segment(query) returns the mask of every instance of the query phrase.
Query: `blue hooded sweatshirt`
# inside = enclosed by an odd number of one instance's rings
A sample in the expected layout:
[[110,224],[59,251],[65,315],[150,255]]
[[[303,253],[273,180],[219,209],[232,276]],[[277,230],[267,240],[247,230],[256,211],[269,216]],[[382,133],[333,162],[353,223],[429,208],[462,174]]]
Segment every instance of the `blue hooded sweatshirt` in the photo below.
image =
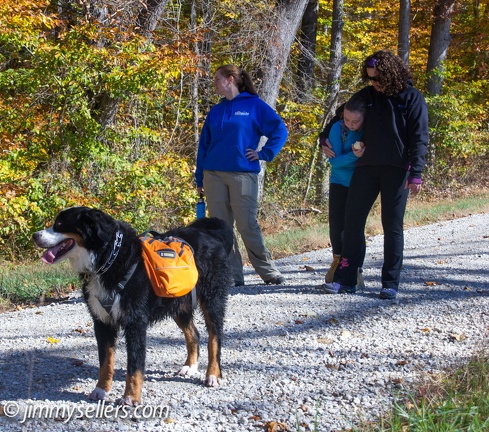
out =
[[200,137],[197,159],[195,176],[197,187],[203,187],[203,170],[234,172],[252,172],[257,173],[261,170],[259,161],[249,161],[245,155],[246,149],[256,150],[261,137],[266,136],[268,140],[258,154],[260,160],[271,162],[282,148],[287,138],[288,134],[285,124],[278,114],[266,103],[257,96],[244,91],[231,100],[224,98],[210,109],[203,126]]
[[363,130],[357,131],[351,131],[344,125],[344,121],[341,120],[333,124],[329,134],[329,139],[332,146],[332,149],[335,153],[335,157],[329,159],[332,168],[330,178],[330,183],[339,184],[349,188],[355,166],[359,158],[355,156],[351,147],[356,141],[362,141]]

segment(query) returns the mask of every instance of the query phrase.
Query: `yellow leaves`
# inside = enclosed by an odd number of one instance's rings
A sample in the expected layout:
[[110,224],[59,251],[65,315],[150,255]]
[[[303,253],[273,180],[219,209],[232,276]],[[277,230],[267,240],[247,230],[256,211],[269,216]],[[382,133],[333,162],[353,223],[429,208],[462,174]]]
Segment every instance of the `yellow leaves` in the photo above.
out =
[[50,336],[48,336],[47,339],[46,339],[49,344],[56,344],[60,342],[60,340],[52,337]]

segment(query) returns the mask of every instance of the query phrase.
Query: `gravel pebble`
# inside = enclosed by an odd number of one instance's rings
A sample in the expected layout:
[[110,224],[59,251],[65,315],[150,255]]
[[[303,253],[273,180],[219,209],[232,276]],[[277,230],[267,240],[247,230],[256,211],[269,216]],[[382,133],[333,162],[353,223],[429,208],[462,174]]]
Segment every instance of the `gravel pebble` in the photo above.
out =
[[441,372],[448,367],[463,363],[485,346],[489,327],[489,214],[482,214],[405,230],[405,257],[398,298],[393,301],[379,300],[383,236],[369,238],[364,270],[366,289],[354,295],[326,295],[321,288],[332,250],[326,249],[278,260],[277,264],[287,279],[284,286],[265,286],[249,267],[245,276],[246,286],[232,288],[226,320],[222,362],[224,373],[223,386],[209,389],[202,385],[206,363],[207,336],[201,315],[196,320],[202,336],[200,372],[190,379],[174,375],[186,357],[183,337],[173,321],[160,322],[149,330],[146,377],[143,389],[143,404],[137,410],[117,407],[114,403],[124,389],[125,350],[123,337],[119,342],[114,385],[104,404],[88,401],[87,396],[95,386],[98,368],[97,351],[90,317],[78,292],[68,301],[38,308],[30,308],[0,315],[3,336],[0,341],[0,430],[5,431],[236,431],[261,431],[268,422],[275,422],[294,431],[337,431],[357,425],[360,420],[373,420],[391,408],[394,395],[405,385],[414,384],[423,374]]

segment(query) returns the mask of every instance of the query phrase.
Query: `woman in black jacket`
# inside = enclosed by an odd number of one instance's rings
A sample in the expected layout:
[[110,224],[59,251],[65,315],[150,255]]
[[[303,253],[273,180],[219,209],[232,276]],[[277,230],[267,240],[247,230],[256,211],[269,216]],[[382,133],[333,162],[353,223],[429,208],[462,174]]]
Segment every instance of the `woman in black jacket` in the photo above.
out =
[[[411,76],[407,66],[399,57],[388,51],[380,50],[364,59],[361,78],[372,83],[358,92],[367,102],[367,113],[365,117],[363,140],[365,146],[362,150],[351,181],[347,203],[343,239],[343,246],[340,263],[335,273],[334,282],[325,284],[326,292],[334,294],[339,293],[354,293],[356,289],[357,269],[363,260],[366,220],[373,204],[380,193],[381,199],[381,213],[384,236],[384,260],[381,277],[382,287],[380,297],[386,299],[394,299],[397,294],[403,257],[404,240],[403,235],[403,221],[409,192],[416,194],[420,191],[422,182],[421,176],[424,168],[428,142],[428,111],[423,95],[411,85]],[[324,152],[327,157],[335,157],[326,138],[329,132],[329,126],[339,118],[335,117],[320,135],[320,143]]]

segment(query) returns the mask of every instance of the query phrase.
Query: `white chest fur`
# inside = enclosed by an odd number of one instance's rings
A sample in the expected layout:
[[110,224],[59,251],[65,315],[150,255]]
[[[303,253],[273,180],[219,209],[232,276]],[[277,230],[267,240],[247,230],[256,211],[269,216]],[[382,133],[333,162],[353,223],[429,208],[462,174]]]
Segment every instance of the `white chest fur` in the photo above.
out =
[[[112,302],[111,292],[105,289],[97,275],[85,286],[86,293],[88,294],[87,300],[88,306],[93,315],[104,323],[109,324],[119,319],[121,314],[120,301],[120,294],[115,294]],[[110,314],[102,304],[111,304],[110,310]]]

